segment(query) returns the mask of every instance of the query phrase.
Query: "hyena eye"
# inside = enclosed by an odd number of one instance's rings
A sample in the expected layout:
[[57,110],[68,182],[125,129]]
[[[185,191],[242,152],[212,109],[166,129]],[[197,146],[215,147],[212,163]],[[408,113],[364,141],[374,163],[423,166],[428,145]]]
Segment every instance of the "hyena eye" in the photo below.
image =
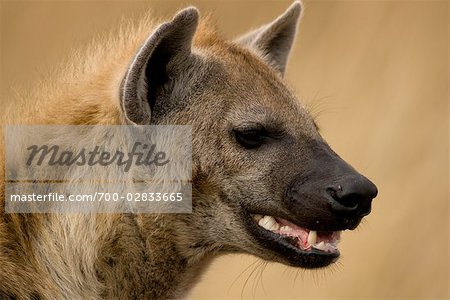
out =
[[267,137],[267,133],[265,129],[249,129],[245,130],[233,130],[235,137],[236,141],[242,146],[247,149],[254,149],[258,147],[263,144]]

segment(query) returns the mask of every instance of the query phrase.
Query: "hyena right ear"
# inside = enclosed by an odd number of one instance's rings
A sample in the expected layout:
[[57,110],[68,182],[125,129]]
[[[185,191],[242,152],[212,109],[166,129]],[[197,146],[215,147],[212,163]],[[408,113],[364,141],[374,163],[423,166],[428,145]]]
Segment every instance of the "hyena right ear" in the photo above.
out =
[[288,57],[293,44],[296,33],[297,24],[301,16],[302,9],[303,7],[301,1],[296,1],[281,15],[272,22],[237,39],[238,43],[244,46],[252,49],[261,54],[268,63],[282,74],[284,74]]
[[148,38],[136,54],[129,67],[121,86],[121,107],[127,122],[133,124],[146,125],[150,124],[152,108],[155,104],[158,89],[168,81],[168,67],[180,65],[187,60],[191,53],[192,40],[198,24],[199,14],[197,8],[191,7],[180,11],[171,21],[160,25]]

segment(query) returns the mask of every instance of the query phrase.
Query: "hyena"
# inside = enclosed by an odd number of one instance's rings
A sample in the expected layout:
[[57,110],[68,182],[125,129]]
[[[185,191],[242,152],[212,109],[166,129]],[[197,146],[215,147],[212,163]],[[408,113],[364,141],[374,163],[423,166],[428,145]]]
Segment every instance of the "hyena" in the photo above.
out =
[[[275,20],[232,41],[223,39],[207,19],[200,21],[197,9],[192,7],[179,11],[172,20],[159,24],[147,18],[137,25],[127,25],[115,36],[104,40],[91,47],[84,56],[73,57],[71,63],[60,74],[29,95],[22,106],[14,106],[4,124],[127,124],[137,126],[152,124],[182,124],[192,126],[192,214],[140,214],[136,213],[85,215],[57,214],[9,214],[2,212],[0,219],[0,297],[8,299],[162,299],[183,297],[196,282],[213,258],[224,253],[249,253],[266,260],[301,268],[320,268],[332,264],[340,256],[337,247],[341,231],[356,228],[363,217],[370,213],[372,200],[377,194],[376,186],[339,157],[322,138],[312,117],[282,79],[302,11],[302,3],[296,2]],[[5,193],[4,166],[2,161],[2,201]],[[99,172],[98,178],[108,176]]]

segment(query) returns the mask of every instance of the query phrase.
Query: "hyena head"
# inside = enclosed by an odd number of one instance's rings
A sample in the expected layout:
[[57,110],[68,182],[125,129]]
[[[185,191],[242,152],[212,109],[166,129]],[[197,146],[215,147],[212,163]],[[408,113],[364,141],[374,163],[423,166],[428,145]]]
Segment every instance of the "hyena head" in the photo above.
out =
[[320,136],[314,121],[283,80],[288,54],[292,46],[302,5],[296,2],[283,14],[270,23],[232,42],[222,40],[204,28],[197,30],[198,14],[196,8],[188,8],[178,13],[172,21],[160,25],[150,36],[134,57],[121,84],[121,102],[124,118],[128,123],[143,124],[187,124],[193,127],[193,214],[177,215],[177,233],[175,239],[193,254],[210,250],[250,253],[265,259],[305,268],[323,267],[335,261],[339,254],[336,245],[342,230],[355,228],[371,209],[371,202],[378,192],[376,186],[339,157]]

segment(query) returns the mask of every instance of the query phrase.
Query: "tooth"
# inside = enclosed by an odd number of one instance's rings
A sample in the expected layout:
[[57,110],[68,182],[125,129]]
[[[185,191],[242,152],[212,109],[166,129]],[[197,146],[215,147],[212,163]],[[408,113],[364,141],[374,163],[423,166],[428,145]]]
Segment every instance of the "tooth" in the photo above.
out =
[[259,222],[259,220],[261,220],[263,216],[258,214],[254,214],[256,215],[253,215],[253,219],[257,222]]
[[317,231],[315,231],[311,230],[308,235],[307,242],[308,240],[308,244],[313,245],[315,245],[317,240]]
[[269,216],[264,216],[263,218],[259,220],[258,224],[262,227],[268,230],[272,230],[272,226],[273,228],[274,226],[277,225],[279,226],[275,219],[273,217]]
[[337,247],[336,247],[329,243],[325,243],[325,246],[323,250],[327,252],[333,252],[337,250]]
[[325,248],[325,244],[323,241],[317,244],[313,245],[313,247],[320,250],[324,250]]
[[328,244],[328,249],[327,250],[331,252],[335,251],[336,249],[337,251],[337,247],[336,246],[332,244]]
[[288,226],[287,225],[285,226],[280,227],[280,231],[291,231],[292,229]]
[[273,231],[278,231],[280,229],[280,225],[275,221],[275,223],[271,226],[270,230]]
[[260,226],[268,230],[270,230],[270,228],[272,226],[268,226],[272,224],[269,224],[270,220],[265,217],[264,217],[260,219],[258,223],[259,225]]

